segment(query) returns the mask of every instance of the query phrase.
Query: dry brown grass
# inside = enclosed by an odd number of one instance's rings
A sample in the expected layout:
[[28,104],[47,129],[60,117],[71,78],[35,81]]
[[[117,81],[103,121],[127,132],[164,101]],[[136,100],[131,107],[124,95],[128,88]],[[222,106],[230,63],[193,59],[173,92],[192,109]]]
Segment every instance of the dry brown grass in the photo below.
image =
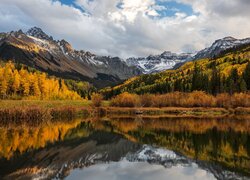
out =
[[71,107],[49,108],[51,109],[46,108],[42,108],[37,106],[37,107],[16,108],[2,109],[0,109],[0,125],[3,126],[13,124],[17,125],[22,124],[27,124],[32,126],[36,126],[44,122],[46,122],[52,120],[72,120],[78,117],[79,116],[83,117],[89,115],[90,113],[89,109],[86,109]]

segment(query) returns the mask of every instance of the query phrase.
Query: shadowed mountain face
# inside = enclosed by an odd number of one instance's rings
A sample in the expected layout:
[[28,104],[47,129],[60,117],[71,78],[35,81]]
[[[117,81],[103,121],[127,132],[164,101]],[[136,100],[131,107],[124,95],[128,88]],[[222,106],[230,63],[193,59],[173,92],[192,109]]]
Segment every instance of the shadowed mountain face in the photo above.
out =
[[118,57],[97,56],[89,52],[79,50],[81,51],[74,50],[70,44],[66,40],[56,41],[53,38],[44,33],[41,29],[36,27],[31,29],[26,33],[24,33],[20,30],[16,32],[4,33],[0,33],[0,59],[5,60],[12,60],[17,63],[21,63],[26,65],[48,73],[48,74],[70,79],[87,81],[94,84],[97,87],[104,87],[110,85],[116,84],[128,78],[141,74],[141,70],[135,67],[130,67]]

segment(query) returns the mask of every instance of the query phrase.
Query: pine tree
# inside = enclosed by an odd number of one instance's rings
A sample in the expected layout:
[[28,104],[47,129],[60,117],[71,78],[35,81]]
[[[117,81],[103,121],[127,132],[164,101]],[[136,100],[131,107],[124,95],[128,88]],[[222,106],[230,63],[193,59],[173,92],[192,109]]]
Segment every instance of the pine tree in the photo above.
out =
[[217,68],[214,67],[212,71],[212,76],[210,82],[210,89],[212,94],[215,95],[221,92],[221,80],[220,73],[217,69]]
[[197,90],[201,90],[202,88],[202,84],[201,84],[202,82],[201,75],[202,77],[201,72],[201,71],[197,64],[197,62],[195,62],[194,67],[192,79],[192,91]]
[[247,90],[247,85],[244,79],[241,79],[240,82],[240,92],[246,92]]
[[243,73],[243,78],[247,86],[247,89],[250,90],[250,63],[249,61],[244,72]]
[[231,71],[231,72],[227,80],[228,87],[228,91],[231,95],[232,94],[236,92],[239,92],[239,79],[238,70],[235,68],[234,67]]

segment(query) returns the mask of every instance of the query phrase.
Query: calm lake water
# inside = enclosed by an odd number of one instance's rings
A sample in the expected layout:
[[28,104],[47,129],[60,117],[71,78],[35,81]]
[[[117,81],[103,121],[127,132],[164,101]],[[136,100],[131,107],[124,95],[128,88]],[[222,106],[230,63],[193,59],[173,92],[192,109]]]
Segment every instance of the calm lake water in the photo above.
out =
[[144,116],[128,117],[114,116],[113,117],[82,119],[78,119],[71,121],[50,122],[31,127],[26,125],[19,125],[15,127],[0,127],[0,179],[66,179],[73,180],[77,179],[98,180],[152,180],[160,180],[171,179],[175,180],[212,179],[250,179],[250,116],[242,116],[213,119],[202,119],[182,118],[166,116]]

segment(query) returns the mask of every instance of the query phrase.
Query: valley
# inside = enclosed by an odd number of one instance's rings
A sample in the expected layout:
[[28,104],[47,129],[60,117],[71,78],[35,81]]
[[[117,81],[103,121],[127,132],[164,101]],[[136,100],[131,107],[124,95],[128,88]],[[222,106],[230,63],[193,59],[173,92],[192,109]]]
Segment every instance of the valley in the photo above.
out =
[[[159,55],[150,55],[144,58],[133,58],[123,59],[118,57],[104,56],[99,56],[83,50],[76,50],[65,40],[55,40],[40,29],[35,27],[24,33],[20,30],[1,34],[0,45],[0,56],[1,60],[0,75],[0,130],[3,134],[0,150],[0,161],[7,166],[0,166],[1,171],[0,178],[10,179],[20,177],[31,179],[38,178],[74,178],[76,173],[84,173],[84,171],[78,172],[79,167],[90,171],[93,166],[93,172],[101,164],[113,169],[116,164],[124,166],[127,162],[136,167],[138,162],[150,167],[161,164],[164,168],[163,173],[168,168],[172,171],[176,166],[184,168],[187,164],[190,168],[208,173],[207,179],[219,178],[224,179],[230,177],[241,179],[249,176],[249,149],[247,145],[249,137],[248,125],[250,110],[250,45],[248,39],[239,40],[229,37],[217,40],[211,46],[195,54],[189,53],[174,53],[166,51]],[[31,161],[23,162],[29,156],[35,157]],[[33,166],[33,164],[40,164],[40,168]],[[32,138],[30,134],[37,135],[37,138]],[[40,157],[45,161],[38,162]],[[46,162],[47,156],[51,163]],[[237,142],[236,135],[240,136]],[[235,133],[231,138],[230,133]],[[161,156],[158,152],[165,153]],[[25,142],[28,138],[30,143]],[[12,165],[17,162],[17,166]],[[66,154],[67,158],[62,157]]]

